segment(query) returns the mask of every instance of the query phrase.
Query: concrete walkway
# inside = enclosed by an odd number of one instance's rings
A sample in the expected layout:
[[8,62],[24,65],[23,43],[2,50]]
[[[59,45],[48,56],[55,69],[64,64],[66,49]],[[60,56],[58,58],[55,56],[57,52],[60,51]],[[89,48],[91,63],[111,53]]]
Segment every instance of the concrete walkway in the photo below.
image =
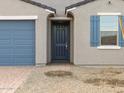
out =
[[17,88],[25,81],[33,69],[33,67],[0,67],[0,93],[14,93]]

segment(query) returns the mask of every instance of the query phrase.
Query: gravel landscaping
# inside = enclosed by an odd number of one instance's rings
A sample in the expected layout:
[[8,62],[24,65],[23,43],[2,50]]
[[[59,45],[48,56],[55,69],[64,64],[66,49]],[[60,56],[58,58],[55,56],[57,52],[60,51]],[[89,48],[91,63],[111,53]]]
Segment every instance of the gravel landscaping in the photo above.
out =
[[53,65],[55,66],[37,67],[34,69],[29,77],[26,82],[25,82],[17,89],[15,93],[124,93],[124,69],[120,68],[111,68],[113,67],[105,68],[95,68],[81,67],[69,65]]

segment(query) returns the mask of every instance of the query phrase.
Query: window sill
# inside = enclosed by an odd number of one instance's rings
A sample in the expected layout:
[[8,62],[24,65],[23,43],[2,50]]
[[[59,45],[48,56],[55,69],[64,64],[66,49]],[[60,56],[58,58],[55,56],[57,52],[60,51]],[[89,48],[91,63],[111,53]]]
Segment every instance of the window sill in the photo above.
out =
[[109,50],[113,49],[111,50],[117,50],[122,48],[118,46],[98,46],[97,49]]

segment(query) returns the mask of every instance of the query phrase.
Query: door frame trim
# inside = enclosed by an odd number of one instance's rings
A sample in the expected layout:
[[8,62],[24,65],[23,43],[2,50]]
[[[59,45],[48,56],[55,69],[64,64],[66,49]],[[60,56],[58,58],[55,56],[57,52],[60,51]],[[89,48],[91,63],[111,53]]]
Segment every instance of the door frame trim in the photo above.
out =
[[[64,21],[65,20],[65,21],[67,20],[70,21],[70,63],[73,64],[74,61],[74,30],[73,29],[75,29],[73,28],[73,18],[70,17],[55,17],[55,18],[53,17],[48,18],[48,26],[47,27],[48,27],[48,30],[47,30],[48,32],[47,32],[47,64],[51,63],[52,62],[52,57],[51,57],[51,21],[55,20],[56,21],[58,20],[58,21],[60,20],[60,21]],[[65,19],[67,19],[65,20]]]
[[[70,62],[70,42],[71,40],[70,40],[70,21],[69,20],[53,20],[51,21],[51,60],[53,62],[57,60],[60,60],[60,61],[69,61]],[[52,31],[54,31],[52,27],[53,25],[57,25],[58,24],[58,22],[62,22],[62,24],[64,24],[65,25],[66,24],[66,26],[68,26],[69,27],[69,30],[67,31],[67,34],[69,38],[67,38],[67,41],[69,45],[68,56],[67,56],[67,59],[64,59],[63,58],[61,59],[61,58],[55,58],[55,55],[54,55],[55,50],[53,46],[54,46],[55,42],[53,40],[54,35]],[[64,23],[63,23],[64,22]]]

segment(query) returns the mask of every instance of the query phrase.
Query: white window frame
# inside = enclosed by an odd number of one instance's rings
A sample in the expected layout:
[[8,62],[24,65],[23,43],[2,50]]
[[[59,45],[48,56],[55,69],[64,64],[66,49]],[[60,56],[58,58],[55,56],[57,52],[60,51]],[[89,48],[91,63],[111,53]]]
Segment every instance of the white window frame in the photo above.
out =
[[[118,34],[117,32],[117,45],[101,45],[96,48],[101,49],[120,49],[121,47],[119,45],[118,38],[119,40]],[[122,14],[120,13],[97,13],[97,15],[102,16],[118,16]],[[101,43],[101,31],[100,33],[100,45]]]

